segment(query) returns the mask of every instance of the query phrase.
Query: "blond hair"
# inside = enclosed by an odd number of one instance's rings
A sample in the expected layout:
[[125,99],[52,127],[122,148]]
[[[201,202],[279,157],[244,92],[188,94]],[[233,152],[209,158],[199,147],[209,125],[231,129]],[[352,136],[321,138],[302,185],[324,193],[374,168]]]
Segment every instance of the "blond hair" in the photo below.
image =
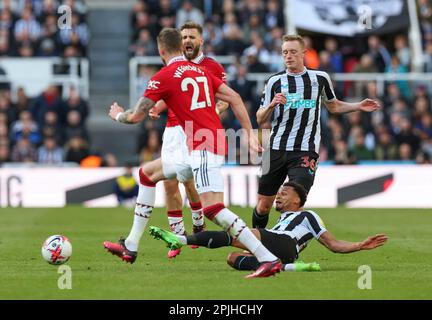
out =
[[282,42],[294,41],[298,41],[303,49],[305,47],[305,43],[303,38],[299,35],[284,35],[282,39]]

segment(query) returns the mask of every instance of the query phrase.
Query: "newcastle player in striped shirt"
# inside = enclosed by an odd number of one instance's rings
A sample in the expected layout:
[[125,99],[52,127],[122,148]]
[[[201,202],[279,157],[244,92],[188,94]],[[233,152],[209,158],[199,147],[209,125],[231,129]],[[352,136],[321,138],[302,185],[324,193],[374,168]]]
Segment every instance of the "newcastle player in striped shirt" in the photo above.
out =
[[287,69],[270,77],[267,82],[264,90],[261,105],[257,113],[257,124],[262,124],[270,120],[272,125],[270,140],[261,168],[261,175],[259,181],[257,205],[253,210],[252,219],[253,227],[263,228],[267,225],[268,217],[278,190],[288,176],[289,180],[300,184],[309,192],[313,184],[317,167],[321,134],[320,124],[321,102],[321,97],[330,113],[341,114],[357,111],[371,112],[380,108],[378,102],[370,99],[366,99],[357,103],[349,103],[336,99],[330,78],[326,72],[306,69],[303,62],[305,51],[304,41],[300,35],[284,35],[282,45],[282,55]]
[[[305,249],[311,240],[315,239],[329,250],[335,253],[350,253],[362,250],[370,250],[382,246],[388,239],[385,234],[379,234],[367,238],[360,242],[350,242],[337,239],[328,231],[319,215],[311,210],[305,210],[303,206],[307,198],[307,191],[300,185],[293,182],[286,182],[280,189],[276,197],[276,208],[281,214],[275,226],[270,229],[250,229],[263,244],[267,248],[284,263],[284,271],[320,271],[320,266],[316,263],[295,262],[300,252]],[[246,248],[238,241],[233,239],[228,232],[220,231],[206,231],[185,237],[151,226],[150,231],[155,238],[163,240],[172,248],[188,245],[197,245],[212,248],[231,246],[243,249]],[[252,254],[245,252],[235,252],[229,254],[227,262],[230,266],[238,270],[254,270],[258,268],[259,262]]]

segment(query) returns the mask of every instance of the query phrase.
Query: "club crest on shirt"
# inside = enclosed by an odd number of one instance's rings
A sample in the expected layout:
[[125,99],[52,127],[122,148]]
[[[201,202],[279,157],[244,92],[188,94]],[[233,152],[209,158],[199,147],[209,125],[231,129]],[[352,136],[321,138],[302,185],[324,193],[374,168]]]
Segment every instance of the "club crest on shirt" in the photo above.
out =
[[152,90],[156,90],[158,89],[158,85],[161,83],[159,81],[151,80],[148,82],[147,89]]

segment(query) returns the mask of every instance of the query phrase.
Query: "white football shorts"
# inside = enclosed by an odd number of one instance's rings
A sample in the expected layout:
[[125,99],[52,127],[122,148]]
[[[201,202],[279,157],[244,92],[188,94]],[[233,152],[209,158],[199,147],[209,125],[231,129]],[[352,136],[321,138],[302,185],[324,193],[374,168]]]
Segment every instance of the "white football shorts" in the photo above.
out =
[[224,155],[219,155],[203,150],[194,150],[190,153],[187,147],[186,136],[181,126],[166,127],[163,137],[163,141],[161,153],[163,174],[166,178],[171,179],[176,178],[179,182],[184,182],[192,178],[194,178],[197,191],[199,194],[207,192],[224,192],[224,183],[221,168],[225,161]]

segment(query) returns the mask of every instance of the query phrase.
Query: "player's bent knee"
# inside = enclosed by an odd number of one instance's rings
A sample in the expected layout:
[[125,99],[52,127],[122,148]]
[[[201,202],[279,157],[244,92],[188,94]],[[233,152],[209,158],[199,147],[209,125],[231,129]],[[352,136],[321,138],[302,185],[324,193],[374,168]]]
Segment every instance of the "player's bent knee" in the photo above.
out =
[[233,252],[231,253],[229,253],[227,257],[227,264],[233,268],[235,268],[235,262],[237,258],[238,256],[239,258],[239,253]]

